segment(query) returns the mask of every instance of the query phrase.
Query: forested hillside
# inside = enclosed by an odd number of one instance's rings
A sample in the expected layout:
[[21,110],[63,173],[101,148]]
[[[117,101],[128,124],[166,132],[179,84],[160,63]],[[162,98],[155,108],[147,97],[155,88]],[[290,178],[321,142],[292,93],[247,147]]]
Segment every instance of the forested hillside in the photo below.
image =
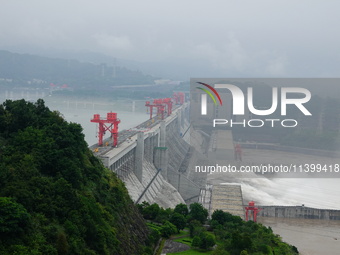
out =
[[76,60],[66,59],[60,59],[36,56],[37,55],[11,53],[11,52],[0,50],[0,85],[6,85],[11,87],[20,86],[46,87],[53,83],[59,85],[67,84],[73,88],[97,88],[117,85],[134,84],[153,84],[155,78],[149,75],[145,75],[139,71],[130,70],[124,67],[118,66],[108,63],[103,63],[99,65],[87,62],[87,64]]
[[0,254],[139,254],[143,254],[148,236],[148,231],[144,221],[139,212],[131,200],[123,183],[112,173],[105,169],[95,156],[88,150],[80,124],[68,123],[56,112],[52,112],[45,106],[43,100],[38,100],[35,104],[24,101],[7,101],[0,105]]

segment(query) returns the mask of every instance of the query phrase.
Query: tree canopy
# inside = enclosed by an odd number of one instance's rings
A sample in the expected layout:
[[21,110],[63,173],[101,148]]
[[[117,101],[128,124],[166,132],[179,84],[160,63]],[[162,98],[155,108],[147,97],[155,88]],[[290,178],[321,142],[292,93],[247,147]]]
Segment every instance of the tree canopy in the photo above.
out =
[[0,254],[141,254],[148,235],[148,230],[143,219],[131,200],[123,183],[117,178],[115,174],[105,169],[101,163],[88,148],[82,132],[82,128],[79,124],[66,122],[58,112],[50,111],[44,104],[43,100],[32,103],[23,100],[15,101],[9,100],[0,105],[0,237]]

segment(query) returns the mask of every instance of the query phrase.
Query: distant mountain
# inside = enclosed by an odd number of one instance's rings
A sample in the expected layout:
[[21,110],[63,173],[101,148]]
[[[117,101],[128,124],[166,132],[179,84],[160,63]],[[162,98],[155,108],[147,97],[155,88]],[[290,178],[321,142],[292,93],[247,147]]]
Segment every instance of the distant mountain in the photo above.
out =
[[[82,62],[86,62],[98,65],[105,62],[109,66],[115,65],[146,74],[167,79],[178,80],[187,80],[191,77],[222,76],[214,73],[206,62],[195,62],[181,59],[180,57],[175,61],[140,61],[118,58],[100,53],[84,50],[74,51],[76,50],[66,50],[46,49],[23,46],[19,48],[12,48],[8,51],[26,53],[53,58],[74,59]],[[231,75],[234,77],[238,77],[238,75]],[[221,75],[226,77],[227,75]]]
[[35,84],[35,86],[47,86],[51,83],[59,85],[66,84],[72,87],[79,88],[96,88],[101,87],[103,88],[116,85],[145,84],[153,84],[156,77],[144,74],[140,71],[133,71],[124,67],[116,65],[111,61],[99,63],[83,62],[73,59],[54,58],[28,54],[23,54],[13,53],[8,51],[0,50],[0,85],[5,83],[14,86],[27,86],[31,84]]

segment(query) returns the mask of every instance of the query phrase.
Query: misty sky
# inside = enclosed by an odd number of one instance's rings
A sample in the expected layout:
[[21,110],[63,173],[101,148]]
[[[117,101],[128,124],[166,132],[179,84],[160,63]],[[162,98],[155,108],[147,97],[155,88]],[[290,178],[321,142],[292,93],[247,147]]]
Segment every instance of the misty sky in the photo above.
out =
[[159,63],[165,67],[177,69],[188,76],[209,77],[215,76],[227,77],[340,77],[340,35],[339,31],[340,17],[340,1],[332,0],[323,1],[319,0],[280,1],[266,0],[214,0],[210,1],[192,0],[145,0],[141,1],[87,0],[61,0],[57,1],[41,0],[0,0],[0,48],[25,53],[31,49],[45,51],[56,50],[97,52],[123,59]]

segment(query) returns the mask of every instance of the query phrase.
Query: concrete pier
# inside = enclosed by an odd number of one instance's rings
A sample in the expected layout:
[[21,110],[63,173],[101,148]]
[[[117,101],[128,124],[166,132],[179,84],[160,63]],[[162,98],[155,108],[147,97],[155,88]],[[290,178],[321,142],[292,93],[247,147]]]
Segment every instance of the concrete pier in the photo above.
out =
[[143,175],[143,169],[144,151],[144,134],[143,132],[139,132],[137,135],[137,143],[135,151],[135,163],[134,172],[139,181],[142,181]]
[[168,180],[168,160],[169,162],[168,153],[168,149],[166,146],[166,138],[167,136],[166,125],[165,121],[162,121],[160,125],[160,138],[159,147],[155,147],[156,152],[155,157],[155,164],[157,168],[161,169],[161,173],[164,179],[167,180]]

